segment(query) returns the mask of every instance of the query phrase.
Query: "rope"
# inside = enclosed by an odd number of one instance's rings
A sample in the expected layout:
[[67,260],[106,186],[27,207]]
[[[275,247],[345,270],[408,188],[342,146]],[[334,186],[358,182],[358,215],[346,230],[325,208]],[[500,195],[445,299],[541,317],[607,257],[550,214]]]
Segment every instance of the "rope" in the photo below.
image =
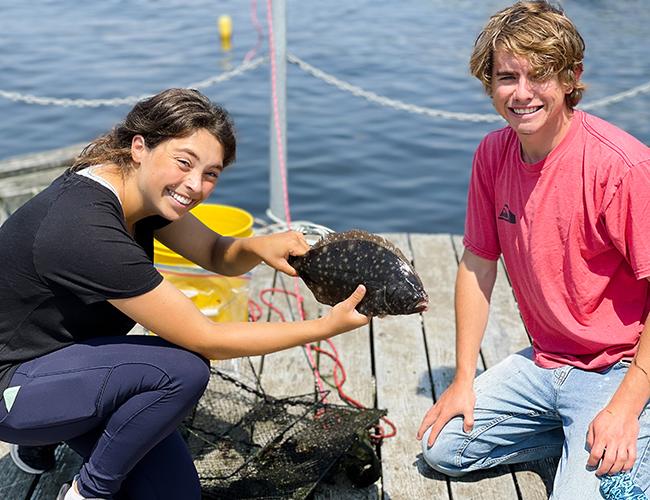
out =
[[[0,89],[0,97],[16,102],[46,106],[76,107],[83,108],[94,108],[102,106],[111,106],[132,105],[143,99],[150,97],[154,94],[145,94],[137,96],[130,96],[118,98],[96,99],[79,99],[46,97],[3,90]],[[250,61],[244,62],[240,65],[231,71],[214,76],[201,81],[187,85],[186,88],[191,88],[200,89],[209,87],[215,84],[222,83],[253,69],[258,67],[266,60],[262,57]]]
[[260,48],[263,40],[263,31],[262,26],[259,21],[257,14],[257,0],[251,0],[251,10],[250,8],[251,21],[257,33],[256,45],[247,52],[243,60],[245,62],[251,61]]
[[[281,177],[285,216],[285,222],[289,228],[291,223],[291,218],[288,193],[288,185],[286,167],[286,158],[284,153],[282,131],[280,127],[278,94],[277,93],[277,77],[275,51],[275,43],[272,14],[272,0],[267,0],[267,16],[269,49],[271,64],[271,81],[273,116],[273,120],[277,150],[278,160]],[[326,401],[326,391],[315,360],[312,353],[311,346],[308,344],[303,347],[314,376],[316,385],[323,401]],[[301,321],[305,319],[304,311],[297,278],[293,279],[296,298],[299,299],[299,312]]]
[[[343,386],[347,379],[347,375],[337,350],[331,339],[325,339],[330,350],[325,349],[317,345],[309,345],[312,351],[322,354],[330,358],[334,363],[334,368],[332,374],[337,391],[342,401],[350,405],[359,409],[365,409],[364,405],[350,396],[343,390]],[[275,313],[282,322],[287,321],[285,314],[270,301],[266,296],[270,294],[285,294],[296,299],[298,309],[302,312],[300,317],[304,317],[304,297],[300,294],[279,288],[266,288],[259,292],[260,299],[271,311]],[[395,424],[385,416],[380,419],[391,429],[388,433],[379,425],[375,427],[375,432],[370,434],[370,438],[376,443],[382,442],[380,440],[395,436],[397,432]],[[249,298],[249,316],[252,321],[256,321],[262,317],[262,308],[253,300]],[[325,403],[324,397],[328,391],[320,388],[320,396]],[[313,365],[312,369],[315,375],[320,373],[317,367]]]
[[495,122],[503,119],[497,114],[484,114],[453,112],[423,107],[406,103],[402,101],[385,97],[357,86],[341,80],[307,63],[293,54],[289,53],[287,58],[289,62],[296,65],[304,71],[313,76],[341,90],[363,98],[376,104],[394,109],[411,113],[424,115],[435,118],[440,118],[452,120],[478,122]]
[[[485,114],[454,112],[414,105],[380,95],[344,81],[313,66],[293,54],[289,53],[287,57],[288,62],[296,65],[302,70],[318,79],[343,91],[365,99],[376,104],[401,111],[432,117],[458,121],[481,122],[497,122],[503,119],[495,113]],[[151,94],[119,98],[97,99],[78,99],[47,97],[38,96],[0,89],[0,97],[15,102],[48,106],[79,107],[90,107],[132,105],[142,99],[150,97]],[[257,68],[266,60],[261,57],[251,61],[259,46],[259,42],[255,48],[251,49],[246,55],[242,64],[233,70],[186,86],[186,88],[193,88],[200,89],[229,80],[247,71]],[[620,92],[577,107],[586,111],[604,107],[646,93],[650,92],[650,81]],[[254,9],[251,14],[259,36],[261,32]]]
[[580,106],[579,107],[584,110],[588,110],[606,106],[623,100],[627,98],[635,97],[640,94],[645,93],[650,91],[650,81],[632,88],[626,91],[621,92]]
[[[334,385],[342,401],[359,409],[365,409],[363,404],[349,396],[343,389],[343,385],[348,378],[334,343],[329,339],[325,339],[330,350],[325,349],[320,346],[320,342],[316,345],[307,345],[311,351],[327,356],[335,363],[332,374]],[[293,221],[289,227],[284,221],[277,220],[273,224],[269,224],[255,230],[255,234],[270,234],[284,230],[288,228],[304,233],[306,238],[315,237],[321,238],[333,231],[329,228],[306,221]],[[269,294],[283,294],[296,299],[301,318],[305,318],[304,309],[304,298],[297,289],[293,292],[280,288],[266,288],[259,292],[260,300],[267,306],[269,311],[275,313],[281,321],[286,321],[284,313],[265,297]],[[374,432],[370,432],[370,439],[376,444],[380,444],[382,440],[396,435],[397,431],[396,425],[385,416],[380,419],[389,427],[390,431],[386,432],[381,425],[375,425]],[[263,309],[253,300],[249,298],[249,321],[258,321],[263,315]],[[308,362],[316,380],[320,379],[322,384],[322,378],[318,367],[319,363],[308,357]],[[320,395],[324,403],[327,392],[321,387]]]
[[[347,379],[346,373],[337,351],[333,343],[330,339],[325,339],[332,352],[330,352],[318,346],[311,347],[317,352],[324,354],[334,361],[334,368],[332,373],[336,389],[342,400],[355,407],[363,410],[365,406],[345,393],[342,387]],[[379,442],[383,439],[392,437],[396,435],[397,431],[395,424],[386,417],[380,418],[391,428],[390,432],[386,433],[381,426],[377,426],[376,433],[370,436],[375,442]]]
[[[302,70],[318,79],[343,91],[365,99],[378,105],[415,114],[425,115],[434,118],[441,118],[450,120],[476,122],[494,122],[503,120],[501,116],[493,113],[487,114],[452,112],[409,104],[402,101],[385,97],[339,79],[309,64],[290,52],[287,57],[289,62],[296,65]],[[650,81],[625,91],[579,106],[582,110],[590,110],[602,107],[634,97],[640,94],[650,92]]]

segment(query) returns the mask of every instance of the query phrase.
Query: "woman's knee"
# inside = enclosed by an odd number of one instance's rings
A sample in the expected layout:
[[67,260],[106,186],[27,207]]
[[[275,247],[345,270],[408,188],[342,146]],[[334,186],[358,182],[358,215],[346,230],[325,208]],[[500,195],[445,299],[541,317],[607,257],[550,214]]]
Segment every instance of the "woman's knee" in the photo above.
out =
[[142,369],[148,368],[147,370],[150,389],[163,390],[179,401],[185,401],[190,404],[196,402],[204,392],[210,377],[210,364],[206,359],[197,354],[170,343],[158,337],[149,338],[145,337],[141,342],[147,341],[148,345],[144,349],[140,348],[138,355],[138,363]]
[[192,352],[181,349],[175,349],[174,355],[171,357],[169,366],[165,367],[165,371],[169,376],[173,384],[178,385],[179,389],[190,394],[194,394],[197,399],[202,395],[209,381],[210,375],[210,366],[208,361],[199,355]]

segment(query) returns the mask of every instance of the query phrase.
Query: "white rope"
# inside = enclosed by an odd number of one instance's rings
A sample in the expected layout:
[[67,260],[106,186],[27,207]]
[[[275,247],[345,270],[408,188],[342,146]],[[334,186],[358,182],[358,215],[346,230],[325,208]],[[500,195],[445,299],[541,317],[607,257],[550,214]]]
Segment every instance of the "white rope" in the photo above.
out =
[[289,53],[287,57],[289,62],[298,65],[302,70],[323,81],[340,89],[379,105],[410,113],[426,115],[431,117],[462,121],[481,122],[495,122],[503,119],[497,114],[484,114],[453,112],[419,106],[405,103],[402,101],[381,96],[375,93],[341,80],[310,65],[293,54]]
[[650,81],[622,92],[579,106],[582,110],[588,110],[606,106],[618,102],[625,100],[625,99],[634,97],[642,93],[650,92]]
[[[460,121],[483,122],[493,122],[502,120],[501,116],[494,114],[482,114],[451,112],[408,104],[401,101],[384,97],[375,93],[341,80],[309,64],[298,57],[290,53],[287,60],[296,65],[309,74],[341,90],[351,93],[356,96],[364,98],[371,102],[398,110],[440,118]],[[625,91],[579,106],[580,109],[589,110],[609,105],[650,91],[650,81]]]
[[[138,96],[131,96],[119,98],[95,99],[80,99],[45,97],[3,90],[0,90],[0,96],[11,101],[47,106],[78,107],[83,108],[90,107],[132,105],[143,99],[150,97],[153,94],[146,94]],[[217,75],[195,83],[187,85],[186,88],[192,88],[199,89],[206,88],[215,84],[224,82],[242,74],[247,71],[254,69],[261,65],[265,59],[261,57],[251,61],[245,62],[231,71]]]
[[310,221],[301,220],[295,221],[291,221],[289,227],[286,222],[273,214],[270,209],[267,209],[266,214],[272,222],[268,223],[262,219],[256,218],[255,221],[258,226],[254,228],[254,234],[259,235],[272,234],[289,230],[297,231],[303,234],[310,245],[319,239],[333,232],[333,229]]
[[251,70],[255,69],[265,62],[266,58],[262,57],[257,57],[259,58],[244,62],[234,69],[226,73],[214,76],[193,84],[188,85],[187,88],[192,88],[197,89],[206,88],[216,84],[224,82]]
[[[288,61],[314,77],[341,90],[362,98],[379,105],[406,112],[451,120],[477,122],[497,122],[503,119],[495,113],[485,114],[453,112],[410,104],[380,95],[339,79],[309,64],[290,52],[287,57]],[[90,107],[132,105],[141,100],[149,97],[153,94],[148,94],[118,98],[96,99],[80,99],[45,97],[3,90],[0,89],[0,97],[15,102],[48,106],[79,107]],[[245,62],[231,71],[188,85],[185,87],[200,89],[224,82],[260,66],[267,59],[260,57],[251,61]],[[622,92],[587,103],[577,107],[584,110],[591,110],[603,107],[650,92],[650,81]]]

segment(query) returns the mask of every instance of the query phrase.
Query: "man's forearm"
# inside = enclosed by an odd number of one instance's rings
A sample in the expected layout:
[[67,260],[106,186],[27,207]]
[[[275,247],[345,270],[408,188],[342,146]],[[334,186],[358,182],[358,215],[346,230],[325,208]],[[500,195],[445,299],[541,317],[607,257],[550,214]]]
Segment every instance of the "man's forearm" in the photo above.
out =
[[479,352],[482,339],[488,319],[490,297],[496,278],[496,262],[489,261],[478,257],[466,251],[460,263],[456,280],[455,299],[456,325],[456,372],[455,377],[457,381],[470,383],[474,379]]
[[633,412],[636,416],[640,415],[650,398],[650,332],[650,321],[646,321],[639,343],[637,353],[624,378],[607,407],[608,410],[615,414],[617,411],[628,412]]

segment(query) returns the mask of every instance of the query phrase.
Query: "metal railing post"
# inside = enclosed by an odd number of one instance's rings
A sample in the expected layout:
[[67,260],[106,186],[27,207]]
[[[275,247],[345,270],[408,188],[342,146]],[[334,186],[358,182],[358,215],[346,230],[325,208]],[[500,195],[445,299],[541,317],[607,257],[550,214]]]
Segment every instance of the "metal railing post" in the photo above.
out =
[[287,220],[284,207],[282,175],[280,169],[279,151],[277,137],[276,127],[279,127],[281,149],[287,166],[286,111],[286,70],[287,66],[286,45],[286,0],[272,0],[272,16],[274,43],[274,52],[269,56],[275,59],[276,76],[276,92],[278,111],[278,124],[275,123],[274,104],[274,96],[271,90],[270,144],[270,182],[269,186],[270,194],[269,208],[267,213],[272,219]]

